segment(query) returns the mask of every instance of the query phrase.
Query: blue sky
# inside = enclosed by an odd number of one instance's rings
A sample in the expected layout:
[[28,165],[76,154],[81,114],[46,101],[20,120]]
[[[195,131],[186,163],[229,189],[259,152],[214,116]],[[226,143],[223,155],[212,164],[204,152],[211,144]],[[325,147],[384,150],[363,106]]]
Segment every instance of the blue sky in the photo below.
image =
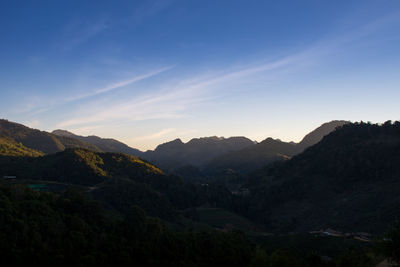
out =
[[3,1],[0,5],[0,86],[1,94],[0,117],[44,130],[65,129],[84,135],[96,135],[115,138],[141,150],[152,149],[158,144],[177,138],[187,141],[191,138],[206,136],[245,136],[258,141],[271,137],[289,141],[299,141],[304,135],[324,122],[336,119],[379,122],[400,119],[400,1],[350,1],[293,1],[235,1],[148,0],[144,1],[38,1]]

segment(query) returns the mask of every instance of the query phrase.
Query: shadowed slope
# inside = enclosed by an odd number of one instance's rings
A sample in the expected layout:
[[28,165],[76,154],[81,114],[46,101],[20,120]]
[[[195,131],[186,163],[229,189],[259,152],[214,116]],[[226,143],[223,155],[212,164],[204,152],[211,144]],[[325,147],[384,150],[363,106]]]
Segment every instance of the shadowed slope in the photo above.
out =
[[186,143],[184,143],[179,139],[159,145],[154,151],[148,151],[142,156],[146,159],[154,162],[163,168],[168,169],[172,169],[181,167],[187,165],[201,166],[210,160],[225,153],[242,149],[246,147],[254,145],[254,142],[244,137],[232,137],[228,138],[210,137],[203,138],[199,138],[193,139]]
[[381,126],[362,123],[350,124],[344,126],[323,138],[321,142],[309,148],[302,153],[288,161],[268,168],[251,175],[249,182],[251,194],[250,215],[262,220],[269,228],[287,231],[301,230],[305,231],[330,227],[350,231],[356,231],[379,232],[386,228],[390,222],[400,215],[400,199],[398,195],[400,188],[400,121],[393,124],[388,122]]
[[331,121],[322,125],[306,135],[300,143],[296,144],[292,142],[284,142],[277,139],[268,138],[262,142],[246,148],[221,155],[210,161],[204,168],[205,172],[212,173],[220,173],[230,169],[240,173],[250,173],[250,172],[263,167],[272,162],[282,160],[286,160],[299,153],[308,147],[317,143],[326,135],[335,130],[335,129],[348,123],[347,121]]
[[63,130],[54,130],[52,134],[79,140],[86,143],[96,146],[104,152],[108,152],[125,153],[131,155],[140,156],[144,153],[139,150],[132,148],[125,144],[117,140],[108,138],[101,138],[97,136],[87,136],[87,137],[76,135],[70,132]]
[[288,143],[268,138],[260,143],[241,150],[222,155],[210,161],[204,168],[205,171],[211,173],[218,173],[228,169],[232,169],[237,172],[246,173],[265,166],[269,163],[279,160],[284,160],[289,158],[297,153],[297,149],[295,143]]

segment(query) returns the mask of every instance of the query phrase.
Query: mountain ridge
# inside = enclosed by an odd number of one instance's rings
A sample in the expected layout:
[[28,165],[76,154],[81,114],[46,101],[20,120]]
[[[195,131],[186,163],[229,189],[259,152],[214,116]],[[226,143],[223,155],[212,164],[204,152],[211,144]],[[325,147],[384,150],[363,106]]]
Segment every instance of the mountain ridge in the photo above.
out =
[[218,173],[226,171],[228,168],[240,173],[248,173],[275,161],[291,159],[289,158],[300,153],[307,148],[319,142],[325,136],[339,127],[349,123],[349,121],[339,120],[334,120],[325,123],[310,132],[299,143],[289,142],[285,142],[278,139],[274,139],[270,137],[261,142],[247,148],[221,155],[210,161],[204,168],[210,173]]
[[52,134],[59,136],[74,138],[84,142],[95,146],[105,152],[110,152],[125,153],[131,155],[138,156],[142,156],[143,152],[137,149],[131,147],[115,139],[109,138],[102,138],[95,135],[85,136],[81,136],[65,130],[58,129],[53,131],[52,130]]
[[102,138],[95,135],[81,136],[65,130],[58,129],[50,133],[30,128],[18,123],[0,120],[0,135],[12,139],[30,149],[47,154],[59,152],[69,148],[79,147],[89,149],[98,152],[108,152],[123,153],[140,157],[157,165],[166,170],[171,171],[187,166],[193,166],[197,168],[206,169],[208,173],[224,172],[228,169],[245,173],[255,170],[277,160],[286,160],[321,140],[323,136],[340,126],[349,122],[336,120],[323,124],[305,136],[300,143],[284,142],[278,139],[268,138],[259,143],[253,141],[243,136],[223,137],[212,136],[208,137],[193,138],[184,144],[180,138],[158,145],[154,150],[140,151],[112,138]]
[[400,185],[400,122],[379,124],[357,123],[347,124],[325,136],[321,141],[295,156],[290,160],[269,166],[250,175],[247,186],[251,192],[249,208],[249,214],[261,221],[272,230],[291,232],[292,231],[310,231],[329,227],[345,231],[381,232],[388,227],[387,223],[393,221],[400,212],[400,200],[398,196]]
[[193,165],[198,167],[202,165],[206,162],[219,155],[232,151],[238,150],[245,147],[253,145],[253,141],[245,137],[232,137],[226,138],[213,136],[211,137],[193,138],[184,144],[180,138],[157,146],[155,150],[146,151],[142,156],[145,159],[153,162],[166,169],[172,169],[188,165]]
[[50,133],[31,128],[21,124],[2,119],[0,119],[0,137],[8,138],[12,140],[17,143],[20,143],[27,148],[31,149],[48,154],[59,152],[69,148],[77,147],[89,149],[95,151],[101,151],[98,147],[78,140],[73,138],[67,137],[60,137]]

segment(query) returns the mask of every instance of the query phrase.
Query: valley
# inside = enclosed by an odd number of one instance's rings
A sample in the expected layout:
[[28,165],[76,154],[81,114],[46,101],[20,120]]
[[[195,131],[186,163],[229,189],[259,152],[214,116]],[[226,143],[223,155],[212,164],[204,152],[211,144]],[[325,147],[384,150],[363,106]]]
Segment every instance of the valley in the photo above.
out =
[[[47,149],[54,140],[58,141],[60,131],[51,134],[6,121],[2,121],[0,160],[1,187],[13,190],[28,190],[35,194],[64,195],[72,190],[83,197],[102,206],[106,212],[119,217],[127,216],[134,205],[148,216],[161,219],[167,227],[178,233],[212,231],[224,233],[241,232],[250,240],[258,244],[266,251],[286,251],[294,257],[301,257],[300,248],[315,252],[322,257],[329,257],[328,263],[355,247],[360,248],[359,252],[373,250],[381,236],[400,213],[397,195],[399,186],[400,164],[400,124],[388,122],[381,125],[336,121],[325,124],[308,135],[298,144],[281,142],[270,138],[258,144],[248,141],[241,143],[236,139],[203,138],[186,144],[174,141],[161,146],[154,151],[139,153],[140,157],[125,153],[127,145],[114,141],[123,151],[102,144],[103,140],[108,144],[110,139],[95,138],[96,144],[88,143],[72,134],[67,135],[69,147],[60,152]],[[249,161],[257,157],[261,157],[249,170],[238,166],[241,157]],[[152,159],[146,157],[147,152],[153,155],[154,162],[175,166],[163,170],[152,164]],[[213,159],[193,160],[214,148]],[[37,143],[31,144],[33,136],[44,136]],[[212,162],[222,161],[226,162],[216,167]],[[197,166],[177,168],[195,162]],[[370,263],[383,259],[377,255]],[[178,165],[171,165],[173,162],[183,162]],[[139,151],[132,148],[133,154]],[[162,158],[170,160],[168,164]],[[339,232],[357,233],[343,234]]]

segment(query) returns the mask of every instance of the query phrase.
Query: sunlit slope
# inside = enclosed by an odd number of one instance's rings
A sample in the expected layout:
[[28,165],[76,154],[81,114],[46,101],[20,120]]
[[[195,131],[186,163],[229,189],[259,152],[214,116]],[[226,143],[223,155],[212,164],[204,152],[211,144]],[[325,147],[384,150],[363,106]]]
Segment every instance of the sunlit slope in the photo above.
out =
[[0,156],[12,156],[19,157],[23,156],[34,157],[45,155],[43,153],[36,150],[32,149],[26,147],[20,143],[18,143],[11,139],[6,137],[0,137]]
[[124,154],[112,153],[101,153],[83,149],[67,149],[65,151],[37,158],[32,158],[22,157],[18,158],[4,157],[0,158],[1,169],[2,175],[15,175],[20,178],[56,181],[75,184],[92,185],[102,182],[112,177],[122,177],[141,181],[146,178],[153,179],[154,176],[163,176],[162,171],[156,167],[135,157]]

